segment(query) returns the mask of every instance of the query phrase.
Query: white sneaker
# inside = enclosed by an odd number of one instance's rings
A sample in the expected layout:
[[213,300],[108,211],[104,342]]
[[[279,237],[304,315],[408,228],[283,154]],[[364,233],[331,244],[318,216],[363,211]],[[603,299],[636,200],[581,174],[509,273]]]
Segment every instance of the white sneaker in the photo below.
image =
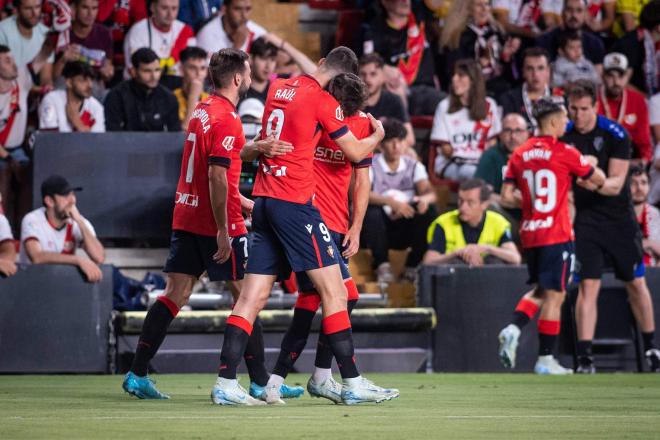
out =
[[518,340],[521,332],[519,327],[513,324],[510,324],[502,330],[498,335],[499,343],[499,351],[498,351],[500,360],[505,367],[513,369],[515,367],[516,357],[516,352],[518,344]]
[[387,389],[377,386],[372,382],[360,376],[360,377],[345,380],[342,386],[341,396],[343,403],[349,405],[363,403],[378,403],[399,397],[399,391],[395,389]]
[[342,403],[342,386],[331,376],[322,383],[320,385],[314,381],[312,376],[307,383],[307,389],[310,395],[317,398],[321,397],[330,400],[336,404]]
[[213,403],[219,405],[244,405],[249,406],[266,405],[266,402],[251,397],[248,393],[238,382],[238,380],[234,379],[218,378],[211,392],[211,398]]
[[389,262],[384,262],[379,265],[376,271],[377,275],[377,282],[380,284],[388,284],[393,282],[394,277],[391,271],[391,267]]
[[573,370],[564,367],[560,365],[558,361],[551,355],[547,355],[545,356],[539,356],[534,368],[534,372],[537,374],[546,375],[569,375],[573,374]]
[[283,405],[286,403],[281,398],[280,384],[268,384],[264,387],[264,391],[262,395],[262,399],[268,404],[276,404]]

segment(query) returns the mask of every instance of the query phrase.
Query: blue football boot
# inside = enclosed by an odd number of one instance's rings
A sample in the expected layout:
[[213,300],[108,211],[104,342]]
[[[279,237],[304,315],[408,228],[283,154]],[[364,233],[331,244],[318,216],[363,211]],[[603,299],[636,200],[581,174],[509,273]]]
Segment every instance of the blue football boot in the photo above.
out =
[[169,396],[158,391],[154,384],[155,382],[147,376],[143,377],[138,376],[129,371],[126,375],[122,385],[123,389],[130,394],[141,399],[169,399]]

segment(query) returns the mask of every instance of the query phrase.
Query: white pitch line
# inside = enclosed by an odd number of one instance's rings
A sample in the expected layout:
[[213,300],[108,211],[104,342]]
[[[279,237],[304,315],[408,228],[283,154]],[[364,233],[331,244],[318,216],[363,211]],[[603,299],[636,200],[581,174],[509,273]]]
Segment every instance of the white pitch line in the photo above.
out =
[[[195,420],[254,419],[256,420],[281,419],[309,419],[318,420],[318,416],[298,416],[294,415],[272,416],[236,415],[218,414],[218,416],[162,416],[158,415],[150,416],[88,416],[66,417],[67,420],[77,419],[82,420]],[[660,414],[656,415],[542,415],[450,415],[431,417],[433,419],[446,419],[450,420],[471,419],[651,419],[660,418]],[[59,416],[47,417],[35,417],[9,416],[0,418],[0,420],[10,421],[23,420],[48,420],[59,419]],[[389,416],[375,415],[369,415],[361,416],[357,413],[356,416],[375,419],[390,418]],[[430,419],[425,416],[424,419]]]

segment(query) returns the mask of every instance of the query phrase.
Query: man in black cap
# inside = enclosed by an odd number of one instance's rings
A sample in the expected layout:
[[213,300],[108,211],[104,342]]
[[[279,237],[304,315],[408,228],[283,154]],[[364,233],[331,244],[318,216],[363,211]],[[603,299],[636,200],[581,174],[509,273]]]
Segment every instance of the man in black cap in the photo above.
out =
[[[97,282],[101,280],[102,274],[98,265],[102,264],[105,258],[105,254],[103,246],[96,237],[94,229],[90,222],[81,215],[76,206],[76,199],[75,192],[83,189],[79,187],[72,187],[63,176],[53,175],[42,182],[41,189],[44,206],[29,213],[23,218],[21,228],[21,239],[20,260],[21,264],[68,264],[78,266],[89,282]],[[74,255],[77,247],[83,247],[88,257]]]

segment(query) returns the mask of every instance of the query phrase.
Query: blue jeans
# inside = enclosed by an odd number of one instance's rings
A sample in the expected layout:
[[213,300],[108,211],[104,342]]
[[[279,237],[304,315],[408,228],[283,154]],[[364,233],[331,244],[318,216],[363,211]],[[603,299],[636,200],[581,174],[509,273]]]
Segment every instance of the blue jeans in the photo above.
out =
[[[7,149],[11,158],[16,162],[20,163],[22,165],[30,163],[30,159],[25,152],[23,148],[18,147],[13,149]],[[0,159],[0,169],[5,169],[8,165],[8,158],[6,159]]]

